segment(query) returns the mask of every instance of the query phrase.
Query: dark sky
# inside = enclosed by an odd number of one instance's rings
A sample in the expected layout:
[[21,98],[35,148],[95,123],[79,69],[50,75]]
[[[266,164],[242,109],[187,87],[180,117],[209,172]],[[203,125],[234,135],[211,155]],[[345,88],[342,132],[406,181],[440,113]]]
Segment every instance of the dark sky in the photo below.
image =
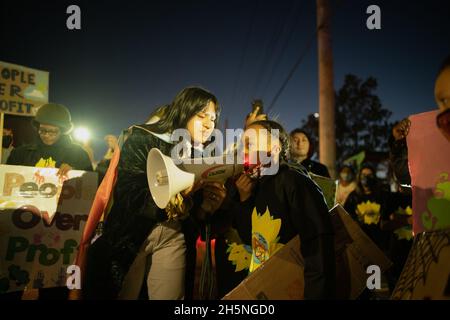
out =
[[[170,0],[124,1],[40,1],[0,0],[0,60],[49,71],[50,75],[50,100],[70,107],[75,125],[84,125],[93,131],[97,159],[104,151],[102,139],[107,132],[117,134],[132,123],[142,123],[156,105],[170,102],[178,91],[189,85],[200,85],[210,90],[218,97],[223,109],[221,121],[228,117],[230,127],[241,127],[245,116],[250,109],[250,101],[257,97],[262,97],[268,106],[295,62],[307,46],[315,31],[316,21],[315,0],[246,1],[228,0],[219,1],[195,0],[174,1]],[[334,12],[332,30],[335,80],[335,89],[342,85],[345,74],[352,73],[363,78],[374,76],[380,84],[377,91],[384,107],[393,111],[392,120],[434,108],[433,87],[437,70],[444,57],[450,53],[450,13],[447,0],[399,1],[332,0]],[[299,125],[304,117],[318,110],[317,43],[314,39],[302,62],[271,111],[290,130]],[[66,7],[71,4],[79,4],[82,15],[82,31],[69,31],[66,27]],[[372,3],[381,7],[382,29],[373,31],[366,29],[366,9]]]

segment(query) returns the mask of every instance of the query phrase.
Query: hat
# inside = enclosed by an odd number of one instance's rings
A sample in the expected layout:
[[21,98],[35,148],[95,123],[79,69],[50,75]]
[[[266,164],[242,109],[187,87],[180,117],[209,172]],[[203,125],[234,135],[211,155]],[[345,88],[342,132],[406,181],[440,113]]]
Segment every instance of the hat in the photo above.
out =
[[68,134],[73,129],[73,125],[71,121],[71,116],[69,110],[65,106],[58,104],[49,103],[41,106],[38,110],[35,118],[33,121],[33,125],[37,128],[39,128],[39,124],[46,124],[56,126],[62,129],[62,134]]

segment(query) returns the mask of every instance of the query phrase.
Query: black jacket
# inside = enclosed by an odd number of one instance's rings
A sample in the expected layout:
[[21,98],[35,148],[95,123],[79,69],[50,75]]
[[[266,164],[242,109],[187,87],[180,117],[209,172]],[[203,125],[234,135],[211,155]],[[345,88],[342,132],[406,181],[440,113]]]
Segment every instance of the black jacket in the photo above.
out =
[[147,125],[133,126],[129,135],[122,148],[118,168],[118,175],[113,194],[113,204],[105,222],[103,235],[92,244],[88,251],[86,273],[84,280],[84,296],[89,299],[114,299],[120,291],[123,280],[144,241],[156,223],[168,220],[165,211],[157,207],[151,196],[147,179],[146,164],[149,151],[153,148],[158,148],[164,155],[169,155],[173,145],[158,138],[146,130]]
[[307,169],[307,171],[320,176],[327,177],[329,178],[330,176],[329,172],[326,166],[318,162],[314,161],[310,159],[306,159],[300,163]]
[[257,183],[251,197],[244,202],[235,202],[234,208],[231,208],[235,221],[235,225],[242,240],[248,244],[252,244],[252,213],[255,206],[258,214],[263,214],[268,209],[273,219],[281,219],[281,228],[279,232],[279,243],[285,244],[299,234],[301,241],[301,253],[304,258],[305,270],[304,268],[305,286],[304,293],[305,299],[319,299],[334,298],[336,291],[336,270],[334,244],[334,233],[329,213],[322,193],[317,185],[305,174],[287,164],[281,164],[277,174],[262,177]]
[[37,143],[24,145],[14,149],[11,153],[7,161],[8,165],[34,166],[38,163],[40,159],[48,159],[51,157],[53,161],[57,161],[55,167],[59,168],[63,162],[69,165],[74,169],[77,170],[93,171],[91,162],[87,153],[79,144],[73,143],[71,137],[64,134],[56,143],[50,146],[43,144],[40,139]]

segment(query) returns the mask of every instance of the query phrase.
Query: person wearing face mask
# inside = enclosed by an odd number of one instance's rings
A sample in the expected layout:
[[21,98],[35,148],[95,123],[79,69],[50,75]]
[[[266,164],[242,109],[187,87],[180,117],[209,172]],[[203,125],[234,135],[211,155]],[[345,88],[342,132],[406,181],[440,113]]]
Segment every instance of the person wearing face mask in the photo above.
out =
[[8,128],[4,128],[3,130],[2,145],[2,155],[1,162],[2,164],[6,164],[7,160],[10,155],[12,150],[14,149],[13,144],[13,134],[12,130]]
[[[233,199],[229,205],[228,214],[243,244],[230,243],[228,260],[235,262],[236,272],[248,269],[250,273],[257,269],[279,249],[297,235],[301,238],[300,251],[303,255],[305,268],[304,291],[304,299],[332,299],[336,297],[336,263],[334,251],[334,233],[325,199],[320,189],[313,181],[303,167],[288,163],[289,136],[278,122],[268,120],[254,121],[246,127],[242,141],[245,157],[251,159],[253,154],[256,164],[259,160],[255,155],[261,153],[271,158],[270,167],[252,164],[246,171],[234,179],[235,193],[229,190],[230,195]],[[274,135],[274,130],[278,130],[278,136]]]
[[357,187],[347,198],[344,208],[354,220],[358,222],[361,228],[381,250],[386,251],[388,238],[388,233],[381,230],[380,225],[381,219],[386,209],[386,205],[387,193],[380,186],[376,177],[374,168],[371,165],[365,164],[361,167],[358,177]]
[[339,173],[339,181],[336,194],[336,202],[344,206],[347,199],[351,192],[352,192],[356,189],[357,185],[355,180],[353,168],[349,165],[343,165]]

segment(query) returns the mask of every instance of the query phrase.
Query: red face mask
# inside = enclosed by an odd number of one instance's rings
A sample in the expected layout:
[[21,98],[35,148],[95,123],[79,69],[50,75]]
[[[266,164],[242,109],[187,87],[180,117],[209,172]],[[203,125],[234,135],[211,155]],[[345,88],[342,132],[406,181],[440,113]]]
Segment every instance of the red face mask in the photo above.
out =
[[437,115],[436,120],[437,126],[441,131],[448,141],[450,142],[450,109],[447,109]]

